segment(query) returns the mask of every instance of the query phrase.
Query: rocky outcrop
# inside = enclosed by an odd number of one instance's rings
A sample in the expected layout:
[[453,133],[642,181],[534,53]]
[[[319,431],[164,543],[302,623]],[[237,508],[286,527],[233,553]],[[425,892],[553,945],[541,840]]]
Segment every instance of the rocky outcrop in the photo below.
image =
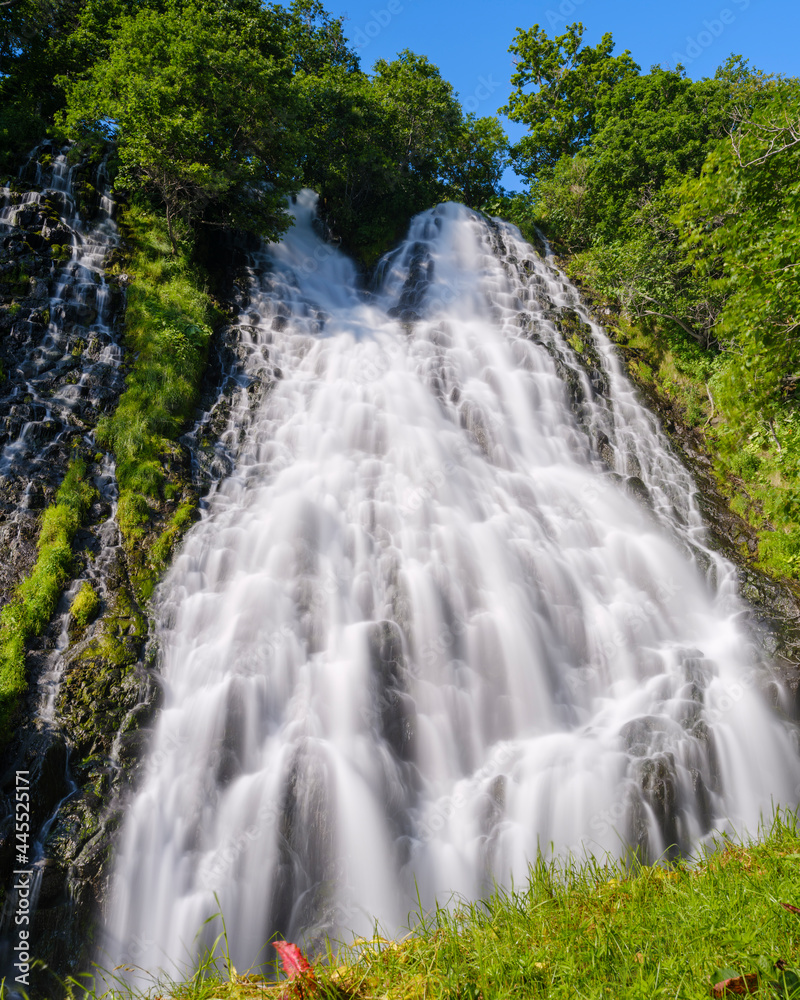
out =
[[628,364],[628,373],[651,409],[661,418],[663,428],[684,463],[691,471],[698,489],[697,499],[707,524],[709,543],[737,566],[741,594],[747,600],[746,624],[753,635],[778,668],[793,695],[795,712],[800,716],[800,588],[795,581],[777,580],[760,570],[755,564],[758,542],[756,530],[731,508],[729,498],[723,494],[715,477],[705,438],[699,429],[687,423],[681,410],[672,399],[639,377],[635,366]]

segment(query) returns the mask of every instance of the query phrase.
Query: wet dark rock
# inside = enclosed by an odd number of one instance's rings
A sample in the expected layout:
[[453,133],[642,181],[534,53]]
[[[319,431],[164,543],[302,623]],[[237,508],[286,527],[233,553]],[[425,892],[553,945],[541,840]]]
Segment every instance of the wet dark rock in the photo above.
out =
[[625,488],[628,493],[643,504],[649,507],[652,503],[652,499],[649,491],[644,482],[637,476],[629,476],[625,481]]
[[383,621],[369,627],[368,638],[373,675],[373,700],[379,720],[378,724],[383,737],[400,760],[410,760],[413,756],[415,721],[412,702],[407,693],[404,680],[405,668],[402,637],[398,624],[390,621]]
[[672,858],[688,847],[688,843],[679,831],[677,812],[678,795],[674,759],[669,752],[643,759],[637,766],[637,779],[644,798],[651,810],[660,830],[663,842],[667,845],[667,856]]
[[611,471],[615,466],[615,453],[613,447],[610,442],[608,436],[601,432],[597,436],[596,445],[601,458]]
[[39,907],[47,907],[57,900],[63,895],[67,881],[67,873],[63,866],[59,865],[51,859],[46,858],[37,863],[38,870],[37,874],[40,880],[38,903]]

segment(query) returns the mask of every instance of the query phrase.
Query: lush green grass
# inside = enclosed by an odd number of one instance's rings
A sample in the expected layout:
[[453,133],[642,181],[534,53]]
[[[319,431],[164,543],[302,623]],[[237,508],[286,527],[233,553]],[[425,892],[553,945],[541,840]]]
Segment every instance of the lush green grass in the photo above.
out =
[[30,575],[19,584],[13,596],[0,613],[0,742],[5,743],[10,736],[10,721],[20,698],[27,689],[27,674],[25,666],[25,650],[27,641],[40,633],[53,615],[59,598],[71,575],[72,559],[72,539],[87,513],[96,492],[86,478],[87,469],[84,459],[76,458],[70,465],[64,480],[57,493],[55,503],[45,511],[37,544],[38,556]]
[[[761,842],[741,847],[725,839],[696,862],[670,867],[625,867],[618,863],[538,864],[531,869],[529,884],[512,892],[499,891],[487,902],[462,904],[425,915],[413,934],[395,942],[377,937],[334,951],[315,964],[312,979],[283,993],[284,997],[405,1000],[485,1000],[536,997],[563,998],[706,998],[719,980],[756,974],[759,996],[783,998],[800,996],[795,970],[800,969],[800,916],[780,904],[800,904],[800,836],[795,815],[779,816]],[[152,990],[134,995],[182,1000],[241,1000],[268,995],[280,997],[286,984],[269,986],[257,977],[239,974],[224,960],[205,962],[199,974],[186,983],[155,983]],[[122,986],[103,995],[109,1000],[134,996]],[[95,997],[75,984],[74,997]]]
[[205,284],[191,260],[192,246],[188,240],[180,244],[179,251],[173,254],[164,216],[135,202],[125,208],[123,224],[127,242],[132,251],[123,268],[133,279],[128,289],[125,322],[125,340],[132,366],[116,411],[98,424],[97,440],[115,454],[120,495],[118,520],[133,566],[132,576],[139,598],[148,599],[168,560],[175,542],[192,518],[184,504],[173,514],[159,538],[150,546],[147,541],[162,513],[158,502],[170,498],[176,487],[169,474],[178,448],[175,442],[193,415],[206,362],[208,341],[216,315]]
[[125,268],[133,280],[126,295],[125,338],[128,350],[135,360],[116,411],[98,424],[97,440],[113,450],[117,463],[117,476],[122,493],[158,498],[165,482],[164,462],[174,447],[173,443],[194,411],[199,382],[205,367],[207,342],[211,332],[212,302],[190,261],[190,246],[183,245],[180,253],[172,254],[163,216],[134,203],[125,208],[124,221],[126,236],[134,250]]

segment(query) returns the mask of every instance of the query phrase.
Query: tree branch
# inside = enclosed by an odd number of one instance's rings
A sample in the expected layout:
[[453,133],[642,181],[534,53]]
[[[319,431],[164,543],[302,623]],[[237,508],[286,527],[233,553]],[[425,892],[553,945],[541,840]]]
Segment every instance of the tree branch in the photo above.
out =
[[673,315],[649,310],[644,310],[642,315],[650,316],[654,316],[672,321],[679,325],[685,332],[703,347],[708,347],[707,338],[703,335],[698,333],[692,329],[684,322]]
[[[749,126],[750,132],[730,132],[732,147],[739,163],[744,168],[762,164],[772,157],[789,149],[800,143],[800,123],[792,122],[785,114],[783,123],[773,121],[765,125],[748,118],[740,109],[735,109],[733,116],[740,126]],[[761,156],[745,162],[742,157],[741,146],[743,138],[751,137],[764,139],[769,138],[769,147]]]

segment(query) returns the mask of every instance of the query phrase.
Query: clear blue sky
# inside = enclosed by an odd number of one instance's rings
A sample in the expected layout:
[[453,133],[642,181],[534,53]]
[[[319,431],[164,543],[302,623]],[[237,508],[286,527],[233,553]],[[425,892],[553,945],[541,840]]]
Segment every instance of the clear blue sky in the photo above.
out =
[[[517,27],[529,28],[537,22],[552,35],[562,33],[567,24],[581,20],[587,27],[586,41],[594,45],[607,30],[613,33],[618,53],[627,48],[645,71],[653,64],[673,66],[680,60],[694,79],[712,75],[731,53],[742,54],[756,67],[772,73],[800,76],[800,0],[569,0],[360,0],[328,0],[326,7],[334,16],[346,15],[346,33],[359,52],[363,70],[370,71],[377,58],[392,59],[404,47],[428,56],[456,88],[463,104],[480,116],[493,114],[507,101],[512,64],[508,49]],[[519,126],[504,122],[512,140],[520,134]],[[508,175],[505,184],[513,187],[513,175]]]

